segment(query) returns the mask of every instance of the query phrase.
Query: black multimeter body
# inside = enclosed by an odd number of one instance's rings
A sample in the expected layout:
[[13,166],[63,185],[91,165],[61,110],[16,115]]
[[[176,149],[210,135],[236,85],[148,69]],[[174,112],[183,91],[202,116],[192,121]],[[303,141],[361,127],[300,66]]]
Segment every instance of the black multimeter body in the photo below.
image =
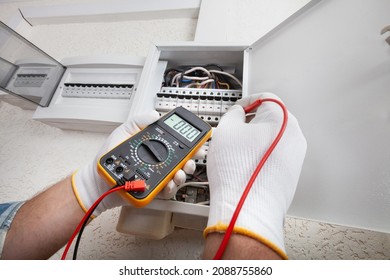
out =
[[131,203],[137,207],[142,207],[148,204],[172,178],[176,172],[180,169],[211,136],[211,126],[194,114],[182,107],[178,107],[168,113],[136,134],[129,138],[101,157],[98,163],[98,172],[110,186],[121,185],[126,181],[140,180],[144,180],[146,185],[146,190],[143,192],[134,192],[122,191],[122,195]]

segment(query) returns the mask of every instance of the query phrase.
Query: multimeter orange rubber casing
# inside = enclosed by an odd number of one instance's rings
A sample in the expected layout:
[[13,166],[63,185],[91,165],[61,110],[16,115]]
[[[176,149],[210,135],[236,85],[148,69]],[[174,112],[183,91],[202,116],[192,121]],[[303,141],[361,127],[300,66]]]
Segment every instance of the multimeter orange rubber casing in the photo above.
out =
[[191,112],[182,107],[178,107],[166,114],[158,120],[123,142],[111,150],[100,158],[97,165],[98,174],[106,181],[109,186],[123,185],[127,181],[140,180],[144,180],[146,185],[146,190],[143,192],[130,192],[123,190],[120,191],[121,195],[133,205],[137,207],[142,207],[147,205],[167,184],[173,177],[196,152],[211,136],[212,130],[210,125]]

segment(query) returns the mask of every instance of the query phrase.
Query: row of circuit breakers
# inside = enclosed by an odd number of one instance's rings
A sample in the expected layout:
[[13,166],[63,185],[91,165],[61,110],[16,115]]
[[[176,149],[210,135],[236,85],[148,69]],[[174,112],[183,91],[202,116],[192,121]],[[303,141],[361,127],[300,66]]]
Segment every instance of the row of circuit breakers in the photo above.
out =
[[133,91],[133,84],[95,84],[73,83],[65,83],[62,94],[63,97],[84,98],[95,98],[118,99],[130,99]]
[[213,126],[216,126],[222,116],[236,101],[242,97],[242,92],[238,90],[229,90],[207,89],[185,88],[163,87],[157,95],[155,105],[155,109],[162,114],[167,112],[177,107],[181,106],[194,113],[209,123]]
[[[238,90],[232,90],[200,89],[163,87],[156,97],[155,109],[162,115],[177,107],[181,106],[194,113],[215,127],[222,116],[236,101],[242,97],[242,92]],[[133,91],[133,84],[92,84],[70,83],[65,83],[62,93],[63,97],[97,98],[122,99],[130,99]]]
[[[164,87],[156,94],[155,109],[162,115],[177,107],[181,106],[194,113],[215,127],[222,116],[236,101],[242,97],[242,92],[238,90],[195,89],[189,88]],[[133,85],[129,84],[92,84],[70,83],[65,83],[62,93],[62,97],[98,98],[117,99],[130,99],[133,91]]]

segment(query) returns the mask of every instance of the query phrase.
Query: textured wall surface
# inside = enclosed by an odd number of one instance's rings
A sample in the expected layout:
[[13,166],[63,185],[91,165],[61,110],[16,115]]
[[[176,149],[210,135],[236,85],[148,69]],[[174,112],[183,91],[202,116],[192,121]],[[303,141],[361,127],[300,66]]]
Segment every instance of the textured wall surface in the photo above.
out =
[[[107,136],[103,134],[61,130],[32,120],[32,112],[1,102],[0,111],[0,202],[27,199],[66,176],[91,160]],[[190,19],[176,19],[174,20],[159,20],[112,23],[72,24],[40,26],[18,30],[27,38],[57,59],[69,56],[114,53],[119,54],[146,55],[152,41],[193,40],[197,21]],[[178,229],[161,241],[148,240],[140,237],[123,235],[115,231],[119,209],[114,209],[104,213],[93,221],[84,232],[78,255],[80,259],[200,259],[204,240],[200,231]],[[361,229],[357,229],[292,218],[287,218],[285,228],[286,246],[290,259],[390,259],[390,235]],[[0,4],[0,19],[7,20],[17,9],[17,5],[45,4],[52,1],[36,1],[17,4]],[[51,257],[55,259],[60,258],[61,251]]]

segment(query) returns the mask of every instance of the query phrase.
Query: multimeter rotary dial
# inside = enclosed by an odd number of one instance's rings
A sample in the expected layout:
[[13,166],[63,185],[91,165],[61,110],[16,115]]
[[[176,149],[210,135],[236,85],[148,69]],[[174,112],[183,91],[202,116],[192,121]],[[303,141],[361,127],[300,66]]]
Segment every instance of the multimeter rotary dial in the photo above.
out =
[[138,207],[142,207],[149,203],[166,185],[174,176],[181,166],[192,157],[196,150],[204,144],[211,135],[211,126],[192,113],[182,107],[178,107],[163,116],[158,120],[132,136],[101,157],[98,163],[98,172],[106,181],[110,186],[121,185],[128,181],[137,180],[141,180],[145,181],[145,190],[141,192],[125,191],[120,191],[122,196]]
[[169,149],[167,146],[167,144],[162,141],[155,139],[148,139],[141,142],[137,149],[137,153],[138,157],[141,161],[145,163],[154,165],[159,164],[163,162],[168,158],[169,154]]

